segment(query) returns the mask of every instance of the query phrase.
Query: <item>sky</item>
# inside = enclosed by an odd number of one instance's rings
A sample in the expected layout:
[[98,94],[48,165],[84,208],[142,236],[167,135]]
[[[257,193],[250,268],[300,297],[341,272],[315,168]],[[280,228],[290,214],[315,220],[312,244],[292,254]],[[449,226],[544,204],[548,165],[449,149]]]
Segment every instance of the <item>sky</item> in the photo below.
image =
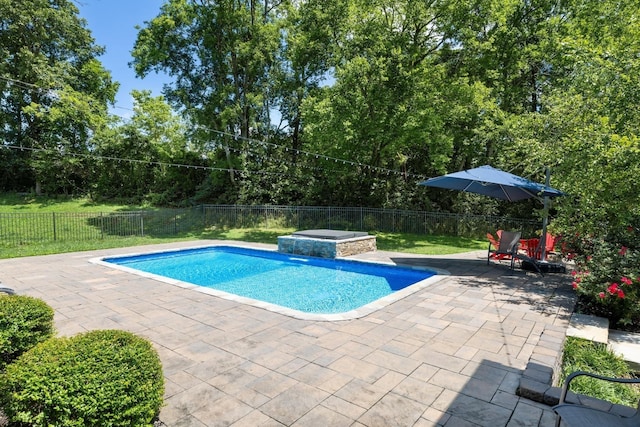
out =
[[136,25],[144,27],[146,21],[150,21],[159,14],[161,6],[165,0],[76,0],[75,3],[80,12],[80,16],[87,21],[87,26],[94,38],[96,44],[105,47],[106,53],[98,58],[106,69],[111,72],[113,80],[120,83],[120,88],[116,98],[116,107],[111,109],[111,113],[126,118],[132,115],[133,102],[130,92],[134,90],[151,90],[153,96],[161,95],[162,85],[171,81],[167,76],[151,73],[143,79],[136,78],[134,70],[127,65],[132,61],[131,53],[137,36]]

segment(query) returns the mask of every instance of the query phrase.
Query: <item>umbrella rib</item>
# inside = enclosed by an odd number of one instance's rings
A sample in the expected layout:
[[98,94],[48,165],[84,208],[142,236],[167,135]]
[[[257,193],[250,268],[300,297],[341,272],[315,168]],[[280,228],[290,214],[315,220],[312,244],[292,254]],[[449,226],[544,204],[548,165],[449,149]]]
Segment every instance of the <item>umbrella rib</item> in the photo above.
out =
[[466,192],[468,189],[469,188],[473,185],[474,181],[469,181],[469,183],[461,190],[464,192]]
[[507,201],[512,202],[512,200],[508,192],[507,192],[502,184],[500,184],[500,189],[502,190],[506,197]]

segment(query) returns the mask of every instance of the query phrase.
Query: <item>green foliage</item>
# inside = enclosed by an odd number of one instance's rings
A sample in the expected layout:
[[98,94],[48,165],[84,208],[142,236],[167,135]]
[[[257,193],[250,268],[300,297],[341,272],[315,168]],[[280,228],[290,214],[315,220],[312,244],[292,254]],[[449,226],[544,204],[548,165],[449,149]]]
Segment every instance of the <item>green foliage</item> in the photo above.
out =
[[0,372],[8,364],[25,352],[53,335],[54,331],[53,320],[54,310],[43,301],[32,297],[17,295],[6,296],[0,294]]
[[19,425],[42,426],[123,426],[151,426],[154,418],[158,415],[163,399],[164,387],[162,370],[158,355],[148,341],[126,331],[105,330],[94,331],[68,338],[52,338],[40,344],[21,356],[17,361],[7,367],[5,374],[0,377],[0,403],[10,421]]
[[[572,337],[568,337],[565,343],[562,364],[562,370],[559,382],[563,383],[565,378],[573,372],[579,370],[599,374],[603,376],[622,378],[633,378],[630,368],[622,358],[609,350],[605,344]],[[618,384],[585,377],[579,377],[571,382],[571,391],[619,404],[636,407],[640,398],[640,388],[636,385]]]
[[[608,241],[603,238],[574,238],[566,243],[571,247],[575,257],[576,267],[573,273],[574,277],[573,286],[581,297],[581,310],[609,318],[611,328],[631,328],[636,329],[640,327],[640,251],[638,247],[639,242],[633,228],[628,228],[624,241],[619,237],[613,237],[612,241]],[[635,245],[630,247],[625,245]]]
[[[11,153],[0,169],[18,170],[8,189],[22,191],[35,188],[52,193],[75,193],[85,190],[90,177],[91,163],[86,156],[90,150],[88,140],[93,130],[103,125],[107,116],[107,103],[113,102],[118,85],[112,81],[109,73],[96,58],[103,53],[103,48],[95,45],[92,37],[73,2],[68,0],[28,0],[17,2],[10,0],[0,0],[0,89],[3,99],[0,109],[0,122],[4,123],[0,130],[1,144],[12,147]],[[27,150],[16,151],[15,147],[23,147]]]
[[103,200],[125,199],[135,203],[146,201],[156,205],[170,206],[186,203],[195,193],[198,186],[205,178],[206,174],[202,168],[205,164],[198,150],[186,141],[186,125],[171,109],[162,96],[152,98],[149,91],[135,91],[131,92],[135,102],[133,116],[125,123],[116,123],[111,126],[102,128],[93,138],[93,142],[96,146],[96,154],[100,156],[96,166],[96,177],[93,182],[92,197]]
[[249,136],[249,128],[262,129],[269,125],[260,121],[265,115],[264,95],[269,91],[270,67],[279,48],[279,29],[278,20],[279,6],[253,0],[246,2],[200,2],[185,0],[171,0],[163,5],[159,14],[140,31],[132,53],[136,74],[143,76],[152,71],[164,71],[177,77],[174,85],[166,90],[168,99],[180,107],[184,107],[195,123],[214,129],[234,132],[237,128],[243,137]]
[[[50,193],[89,192],[97,197],[182,206],[192,202],[364,206],[476,212],[540,218],[539,207],[532,202],[507,204],[447,191],[426,190],[415,185],[424,178],[488,163],[534,180],[544,180],[544,166],[552,167],[551,184],[569,195],[554,201],[551,213],[554,229],[569,234],[606,234],[640,221],[640,109],[640,36],[637,0],[604,1],[588,0],[549,1],[480,0],[473,2],[358,1],[352,0],[215,2],[172,0],[164,2],[155,18],[141,27],[133,51],[135,71],[140,77],[160,70],[176,78],[160,100],[136,91],[136,112],[130,123],[109,123],[104,112],[117,87],[96,58],[103,50],[95,45],[70,0],[0,0],[0,90],[4,96],[0,111],[4,144],[21,145],[29,150],[0,150],[0,188],[27,191],[37,184]],[[182,121],[171,113],[168,103],[183,114]]]
[[630,0],[616,2],[587,0],[564,3],[569,14],[553,17],[550,22],[556,30],[549,31],[546,53],[553,66],[545,83],[541,107],[537,113],[511,117],[510,132],[515,143],[502,152],[502,156],[511,164],[519,161],[526,165],[526,169],[533,171],[544,165],[552,166],[552,184],[558,186],[569,195],[555,202],[556,212],[554,225],[570,234],[593,235],[598,237],[621,232],[626,226],[636,224],[640,216],[640,195],[636,190],[640,173],[640,139],[638,133],[640,126],[640,116],[636,107],[640,94],[639,68],[640,57],[628,53],[640,51],[637,2]]

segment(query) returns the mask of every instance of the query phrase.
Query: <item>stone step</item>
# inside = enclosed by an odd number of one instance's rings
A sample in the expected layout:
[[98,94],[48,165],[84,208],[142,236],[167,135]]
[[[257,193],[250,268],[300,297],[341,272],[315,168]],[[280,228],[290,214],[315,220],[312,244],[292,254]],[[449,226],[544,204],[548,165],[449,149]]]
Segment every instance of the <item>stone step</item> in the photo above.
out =
[[572,314],[567,332],[567,336],[571,336],[601,343],[608,343],[609,321],[605,318],[594,316],[574,313]]

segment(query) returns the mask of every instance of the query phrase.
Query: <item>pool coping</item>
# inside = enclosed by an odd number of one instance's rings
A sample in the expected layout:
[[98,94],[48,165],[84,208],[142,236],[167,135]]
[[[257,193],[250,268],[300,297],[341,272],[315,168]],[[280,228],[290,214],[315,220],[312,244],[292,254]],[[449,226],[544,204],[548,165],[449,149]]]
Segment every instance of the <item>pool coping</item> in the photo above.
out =
[[[179,287],[196,291],[205,294],[248,305],[302,320],[336,322],[361,318],[432,285],[450,276],[450,271],[433,267],[400,266],[394,263],[366,260],[355,260],[350,257],[336,257],[335,260],[378,265],[400,267],[413,270],[428,270],[437,273],[432,276],[350,311],[329,314],[315,313],[308,313],[279,305],[242,296],[151,273],[104,261],[104,259],[164,253],[177,251],[174,249],[164,249],[155,251],[128,253],[104,256],[89,259],[90,263],[122,271],[142,277],[148,278]],[[247,245],[221,244],[207,244],[183,249],[199,249],[215,247],[231,247],[257,250],[265,252],[280,253],[276,250]],[[289,256],[296,254],[283,254]]]

